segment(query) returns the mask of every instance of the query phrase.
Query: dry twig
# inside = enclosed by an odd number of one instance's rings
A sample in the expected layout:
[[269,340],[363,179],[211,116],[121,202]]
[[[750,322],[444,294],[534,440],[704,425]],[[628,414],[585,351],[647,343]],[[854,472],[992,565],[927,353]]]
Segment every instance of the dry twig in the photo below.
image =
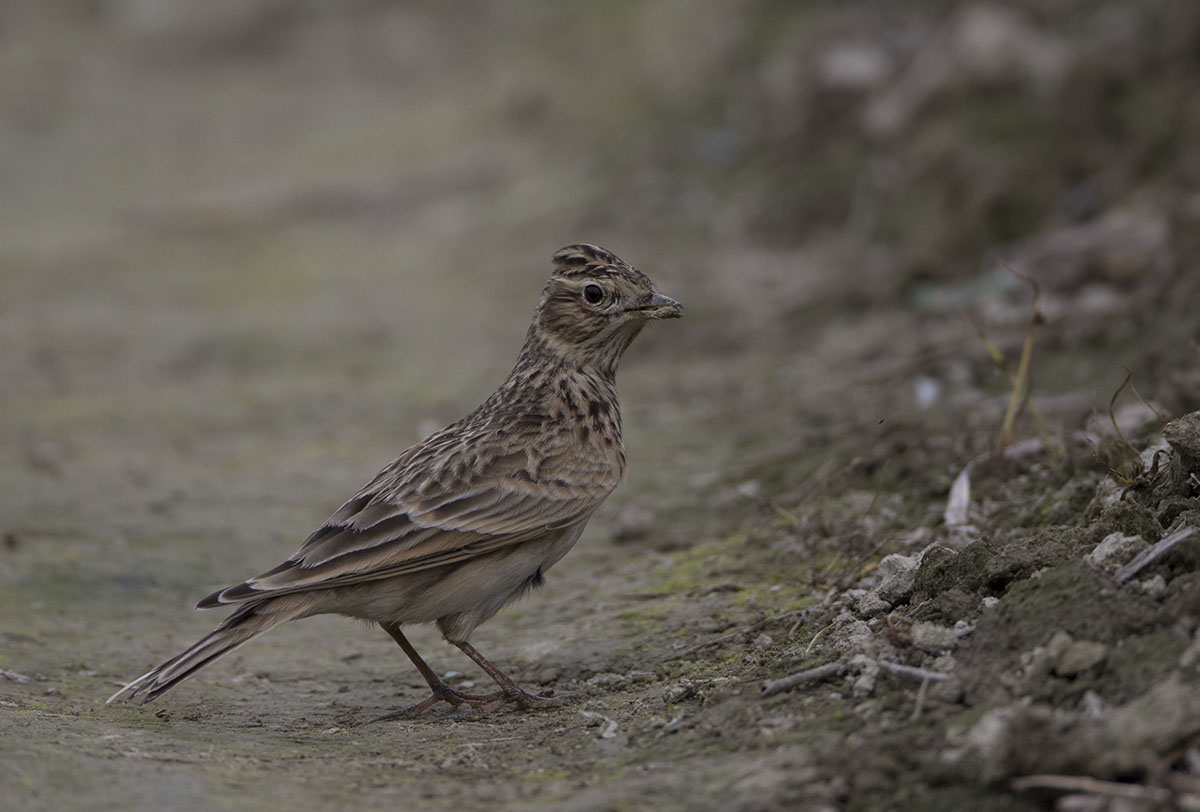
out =
[[940,682],[948,678],[949,674],[883,660],[879,660],[878,664],[881,669],[894,675],[921,681]]
[[[1171,800],[1172,794],[1170,790],[1165,788],[1100,780],[1089,776],[1041,774],[1014,778],[1011,783],[1012,790],[1019,791],[1042,789],[1076,793],[1085,793],[1110,798],[1118,798],[1163,804]],[[1200,802],[1200,798],[1189,795],[1191,803],[1187,806],[1194,808],[1193,804]],[[1184,799],[1176,797],[1177,802]]]
[[1164,538],[1147,550],[1142,552],[1127,564],[1116,571],[1114,578],[1117,583],[1123,585],[1129,581],[1144,569],[1165,554],[1176,545],[1192,537],[1197,532],[1197,528],[1193,526],[1185,526]]
[[[763,683],[761,691],[764,698],[803,685],[842,675],[851,669],[850,665],[844,662],[833,662],[782,678]],[[894,675],[920,681],[922,686],[913,718],[917,718],[923,707],[928,684],[946,680],[950,674],[919,668],[880,659],[877,663],[881,669]]]
[[848,670],[848,666],[840,662],[835,662],[810,669],[782,678],[763,683],[761,690],[761,696],[765,698],[794,688],[803,685],[842,675]]

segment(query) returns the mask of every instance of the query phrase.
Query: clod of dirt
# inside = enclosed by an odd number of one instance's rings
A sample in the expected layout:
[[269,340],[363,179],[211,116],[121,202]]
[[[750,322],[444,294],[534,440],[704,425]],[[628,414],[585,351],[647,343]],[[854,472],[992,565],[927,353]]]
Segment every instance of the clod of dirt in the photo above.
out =
[[869,625],[847,613],[842,613],[834,619],[833,625],[828,634],[829,645],[835,651],[844,655],[865,655],[872,658],[878,658],[887,644],[873,633]]
[[1170,593],[1164,600],[1163,609],[1169,616],[1193,627],[1200,625],[1200,572],[1192,572],[1172,579]]
[[1196,411],[1168,423],[1163,429],[1163,435],[1175,453],[1176,458],[1186,473],[1200,472],[1200,411]]
[[891,608],[892,604],[880,597],[876,591],[872,590],[870,591],[862,591],[862,594],[858,595],[854,605],[855,611],[859,614],[865,617],[873,617],[881,614],[887,611]]
[[1024,772],[1020,763],[1021,737],[1013,734],[1020,728],[1027,727],[1030,721],[1046,723],[1051,712],[1045,707],[1031,708],[1021,703],[1014,703],[987,712],[967,729],[950,729],[947,734],[948,747],[941,752],[941,761],[955,774],[990,783]]
[[1018,775],[1034,773],[1079,773],[1101,778],[1115,778],[1140,768],[1147,752],[1169,752],[1200,732],[1200,688],[1175,674],[1162,681],[1137,698],[1106,712],[1100,708],[1098,720],[1088,714],[1019,701],[989,711],[966,730],[952,730],[947,737],[949,747],[941,753],[942,761],[955,773],[974,776],[991,783]]
[[[1027,578],[1036,571],[1072,559],[1095,544],[1095,534],[1088,529],[1053,527],[1028,535],[1011,537],[1001,540],[986,537],[973,542],[957,554],[945,548],[931,548],[925,553],[914,581],[913,601],[932,601],[937,609],[942,596],[950,590],[956,589],[986,595],[1001,595],[1012,583]],[[962,612],[953,612],[944,617],[947,621],[962,618]]]
[[1057,676],[1071,678],[1102,664],[1108,655],[1108,647],[1103,644],[1090,641],[1075,640],[1067,633],[1060,630],[1054,634],[1046,645],[1045,660],[1051,672]]
[[[1194,504],[1200,495],[1200,411],[1188,414],[1168,423],[1163,429],[1163,436],[1171,452],[1171,458],[1165,474],[1156,485],[1157,496],[1167,502],[1170,496],[1181,497]],[[1170,507],[1164,503],[1163,508],[1170,511]]]
[[1114,532],[1120,532],[1130,535],[1138,535],[1150,543],[1156,542],[1162,537],[1162,528],[1150,508],[1133,499],[1118,500],[1104,507],[1098,519],[1092,522],[1087,528],[1093,532],[1094,539],[1099,540]]
[[1155,600],[1162,600],[1168,593],[1168,589],[1166,580],[1161,574],[1157,574],[1152,577],[1141,581],[1136,581],[1132,583],[1133,588],[1141,590],[1143,594]]
[[1200,687],[1193,681],[1185,681],[1177,672],[1155,685],[1147,692],[1122,706],[1115,708],[1098,726],[1098,736],[1082,736],[1080,743],[1086,767],[1095,768],[1095,774],[1102,777],[1110,777],[1142,767],[1146,752],[1168,753],[1200,732]]
[[[1153,629],[1159,617],[1157,602],[1132,590],[1116,587],[1109,575],[1098,572],[1076,559],[1015,583],[1000,600],[995,611],[982,613],[968,645],[959,652],[968,705],[1005,701],[1015,694],[1064,700],[1080,696],[1089,686],[1083,680],[1061,680],[1054,674],[1055,668],[1034,668],[1012,674],[997,673],[996,653],[1009,652],[1013,663],[1017,654],[1043,648],[1043,655],[1032,658],[1044,662],[1044,651],[1057,631],[1069,635],[1068,642],[1078,640],[1113,645],[1131,635],[1142,635]],[[1067,670],[1074,669],[1091,655],[1079,650],[1068,659]],[[1102,600],[1106,611],[1095,612],[1096,600]],[[1064,654],[1047,661],[1059,664]]]
[[910,631],[912,647],[928,653],[936,654],[954,649],[959,644],[959,636],[956,629],[928,622],[919,622],[913,624]]

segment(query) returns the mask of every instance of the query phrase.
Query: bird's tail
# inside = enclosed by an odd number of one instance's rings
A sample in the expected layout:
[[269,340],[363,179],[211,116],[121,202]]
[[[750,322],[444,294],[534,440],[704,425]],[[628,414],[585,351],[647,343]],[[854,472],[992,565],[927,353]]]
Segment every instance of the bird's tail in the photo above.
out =
[[311,607],[312,601],[301,595],[289,595],[244,604],[228,617],[212,632],[184,651],[124,686],[108,699],[107,704],[119,699],[128,700],[141,695],[143,704],[154,699],[210,662],[230,652],[281,623],[301,616]]

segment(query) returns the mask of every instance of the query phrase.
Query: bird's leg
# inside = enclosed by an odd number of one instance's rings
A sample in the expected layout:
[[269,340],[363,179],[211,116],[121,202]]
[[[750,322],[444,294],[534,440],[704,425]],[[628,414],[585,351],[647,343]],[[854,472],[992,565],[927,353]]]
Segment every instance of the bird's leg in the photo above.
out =
[[514,681],[487,659],[467,641],[450,641],[461,650],[485,671],[501,688],[501,695],[479,709],[483,712],[488,712],[513,701],[524,710],[561,706],[570,703],[570,697],[549,697],[531,694],[518,686]]
[[383,623],[382,628],[388,632],[410,659],[427,682],[432,691],[432,695],[426,699],[407,708],[377,717],[374,721],[382,721],[403,718],[409,718],[420,714],[438,702],[444,701],[456,707],[463,704],[473,707],[485,707],[506,697],[506,691],[498,691],[487,694],[471,694],[459,691],[448,685],[423,659],[403,634],[398,624]]

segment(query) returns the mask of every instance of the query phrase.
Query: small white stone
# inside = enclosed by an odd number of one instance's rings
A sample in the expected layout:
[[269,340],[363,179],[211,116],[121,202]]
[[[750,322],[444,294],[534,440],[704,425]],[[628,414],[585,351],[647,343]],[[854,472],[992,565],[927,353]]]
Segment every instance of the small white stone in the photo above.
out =
[[1138,535],[1131,536],[1118,532],[1114,532],[1105,537],[1093,550],[1084,557],[1084,561],[1090,566],[1105,572],[1112,573],[1130,561],[1138,554],[1150,546]]

